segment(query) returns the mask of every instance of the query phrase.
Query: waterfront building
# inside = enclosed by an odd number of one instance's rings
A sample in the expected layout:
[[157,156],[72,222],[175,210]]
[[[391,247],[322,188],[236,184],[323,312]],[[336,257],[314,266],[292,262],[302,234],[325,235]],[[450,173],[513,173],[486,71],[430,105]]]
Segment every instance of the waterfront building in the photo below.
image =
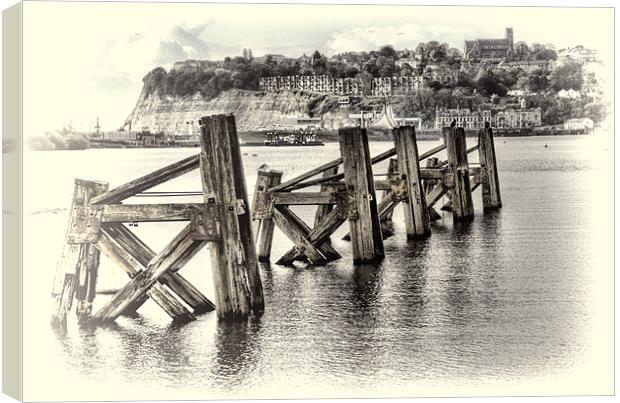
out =
[[479,59],[491,61],[500,61],[502,58],[511,56],[514,52],[514,43],[513,28],[506,28],[505,34],[505,38],[497,39],[483,39],[467,40],[465,41],[464,52],[465,57],[469,59]]
[[487,122],[491,123],[492,119],[490,110],[484,110],[472,111],[468,108],[446,109],[442,109],[436,108],[435,128],[438,129],[450,126],[453,121],[456,121],[456,127],[473,128],[483,128],[485,123]]
[[588,118],[573,118],[567,120],[564,125],[565,130],[583,131],[587,131],[592,130],[594,126],[594,122]]
[[536,108],[526,109],[508,109],[497,112],[495,116],[496,127],[501,128],[528,128],[541,126],[542,122],[542,112],[541,108]]

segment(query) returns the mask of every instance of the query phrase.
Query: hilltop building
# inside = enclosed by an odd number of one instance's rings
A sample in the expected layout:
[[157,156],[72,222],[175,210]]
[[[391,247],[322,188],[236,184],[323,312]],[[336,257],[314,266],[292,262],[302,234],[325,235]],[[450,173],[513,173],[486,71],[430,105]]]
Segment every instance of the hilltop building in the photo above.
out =
[[489,61],[499,61],[503,58],[512,56],[514,52],[514,43],[513,28],[506,28],[505,38],[499,39],[483,39],[467,40],[465,41],[464,52],[465,57],[469,59],[479,59]]

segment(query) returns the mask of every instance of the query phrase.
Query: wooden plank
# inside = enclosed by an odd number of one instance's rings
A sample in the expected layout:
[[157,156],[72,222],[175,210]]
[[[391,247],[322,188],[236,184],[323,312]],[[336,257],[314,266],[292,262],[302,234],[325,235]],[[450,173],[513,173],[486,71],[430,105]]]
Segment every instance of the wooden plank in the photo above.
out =
[[398,170],[404,182],[406,191],[403,204],[407,237],[409,239],[423,238],[429,236],[431,231],[430,226],[430,219],[428,211],[424,192],[422,186],[418,156],[418,152],[415,131],[412,126],[406,126],[395,128],[393,132],[395,147],[397,151],[398,165]]
[[[268,262],[270,258],[275,226],[274,222],[270,217],[258,220],[254,220],[255,230],[254,234],[257,238],[258,258],[258,262]],[[276,186],[281,182],[282,172],[274,170],[267,170],[265,166],[262,170],[259,170],[257,180],[256,189],[254,195],[253,207],[254,205],[256,209],[259,193],[268,191],[272,187]]]
[[[442,180],[444,176],[444,169],[438,168],[420,168],[420,178],[424,180],[430,179],[433,180]],[[429,160],[426,161],[430,161],[430,158]]]
[[[159,282],[168,286],[176,295],[193,309],[194,314],[199,314],[214,311],[216,306],[196,288],[178,273],[179,267],[174,267],[158,279]],[[139,238],[131,231],[123,225],[118,223],[103,224],[103,229],[111,235],[117,243],[140,263],[145,268],[156,254]],[[137,310],[141,304],[140,302],[133,310]]]
[[[107,256],[118,266],[125,271],[130,278],[133,278],[143,271],[144,267],[138,260],[124,249],[104,228],[101,235],[96,244],[97,248]],[[194,320],[195,316],[188,310],[160,283],[156,283],[151,287],[145,293],[166,312],[173,320],[182,321]],[[130,308],[131,313],[136,311]]]
[[205,207],[203,203],[171,203],[167,204],[113,204],[103,205],[103,211],[102,222],[158,222],[181,221],[188,221],[190,218],[190,210],[193,208],[200,208]]
[[[290,218],[299,228],[305,235],[306,238],[326,257],[329,262],[341,258],[341,255],[333,248],[329,242],[329,238],[346,220],[343,216],[336,208],[323,217],[323,220],[317,224],[311,229],[300,219],[291,212]],[[296,247],[294,247],[283,255],[276,263],[283,265],[288,265],[297,260],[305,258],[303,251]]]
[[419,160],[421,161],[434,155],[440,152],[445,149],[446,149],[446,145],[445,144],[441,144],[419,155]]
[[344,170],[344,180],[348,190],[353,192],[355,196],[355,201],[358,217],[349,219],[354,263],[378,261],[384,257],[383,241],[377,207],[377,202],[374,185],[372,167],[366,130],[358,128],[344,128],[339,130],[340,147]]
[[87,207],[93,197],[106,191],[108,184],[106,183],[76,179],[70,210],[70,215],[62,255],[57,267],[52,293],[53,311],[51,321],[52,325],[62,330],[66,328],[68,314],[73,304],[73,300],[77,292],[79,309],[77,311],[80,320],[90,314],[90,308],[95,295],[95,286],[99,260],[98,251],[91,249],[91,243],[74,243],[69,240],[72,236],[71,231],[77,219],[75,207]]
[[467,150],[465,133],[463,128],[456,128],[446,127],[443,132],[447,148],[449,170],[453,173],[454,186],[451,188],[453,221],[469,221],[473,220],[474,214],[473,202],[471,192],[469,169],[467,155]]
[[339,158],[322,165],[303,174],[282,183],[272,188],[272,192],[282,191],[291,187],[292,186],[321,173],[339,166],[342,162],[342,158]]
[[96,197],[91,200],[91,204],[106,204],[117,203],[121,201],[162,183],[168,181],[193,170],[199,167],[199,155],[194,155],[157,170],[139,178],[126,183]]
[[332,205],[336,204],[336,197],[334,192],[277,192],[273,194],[275,205]]
[[222,319],[242,319],[253,313],[257,314],[264,310],[264,301],[262,285],[258,268],[258,261],[249,209],[244,173],[234,116],[217,115],[201,118],[201,142],[200,167],[205,203],[214,202],[222,204],[224,208],[220,223],[221,242],[211,243],[211,255],[218,317]]
[[[283,206],[279,206],[274,209],[273,220],[280,230],[294,243],[296,249],[307,258],[310,263],[314,265],[321,265],[328,262],[327,256],[313,245],[313,243],[307,238],[307,234],[303,230],[292,217],[289,209]],[[281,264],[282,260],[277,262]]]
[[[280,190],[284,190],[289,191],[296,190],[325,183],[338,181],[344,178],[344,173],[338,173],[332,175],[326,176],[309,181],[294,184],[286,187],[286,189],[282,189],[274,188],[274,191]],[[375,164],[383,161],[395,155],[395,150],[396,149],[392,148],[380,154],[379,154],[371,159],[371,164]]]
[[429,206],[433,206],[449,189],[441,184],[438,184],[427,196],[427,205]]
[[[129,307],[140,298],[156,283],[158,279],[173,267],[178,267],[182,262],[186,262],[188,258],[196,254],[204,242],[194,240],[191,235],[190,227],[188,224],[167,246],[150,261],[146,269],[140,272],[125,286],[103,307],[93,316],[94,320],[103,322],[112,321],[122,314]],[[186,318],[178,318],[183,321]]]
[[484,211],[488,211],[501,208],[502,204],[499,180],[499,176],[497,168],[492,128],[488,127],[479,131],[478,141],[479,147],[479,159],[482,170],[481,180],[482,178],[482,195]]
[[[317,227],[323,219],[327,214],[333,210],[333,206],[330,204],[323,205],[319,205],[315,214],[314,226]],[[338,167],[334,167],[323,172],[323,177],[328,177],[334,175],[338,173]],[[320,190],[322,192],[335,192],[337,189],[333,186],[322,184]],[[332,242],[328,240],[327,242]]]

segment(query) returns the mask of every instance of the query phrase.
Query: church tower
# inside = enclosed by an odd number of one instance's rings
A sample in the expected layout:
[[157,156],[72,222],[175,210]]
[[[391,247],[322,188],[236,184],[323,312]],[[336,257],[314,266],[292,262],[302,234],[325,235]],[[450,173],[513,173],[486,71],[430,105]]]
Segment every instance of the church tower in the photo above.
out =
[[506,28],[506,38],[509,50],[513,50],[514,39],[513,34],[513,29],[511,28]]

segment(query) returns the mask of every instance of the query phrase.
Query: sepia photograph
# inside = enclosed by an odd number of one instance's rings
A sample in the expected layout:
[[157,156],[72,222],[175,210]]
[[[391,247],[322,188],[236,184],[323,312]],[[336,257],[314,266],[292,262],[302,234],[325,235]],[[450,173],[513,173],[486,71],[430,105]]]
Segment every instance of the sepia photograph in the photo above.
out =
[[319,3],[28,1],[3,6],[3,392],[23,401],[88,401],[462,397],[614,395],[614,10],[613,5],[417,4],[413,1],[390,4]]

